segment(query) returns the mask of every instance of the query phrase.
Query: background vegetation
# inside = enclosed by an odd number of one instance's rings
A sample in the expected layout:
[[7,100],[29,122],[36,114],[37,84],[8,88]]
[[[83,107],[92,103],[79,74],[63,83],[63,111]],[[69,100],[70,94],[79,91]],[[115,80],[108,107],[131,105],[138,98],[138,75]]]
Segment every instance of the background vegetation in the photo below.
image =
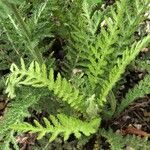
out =
[[0,143],[0,149],[5,150],[16,149],[39,149],[43,150],[56,149],[64,149],[68,150],[72,149],[106,149],[119,150],[123,149],[148,150],[150,146],[149,137],[150,137],[149,114],[150,96],[150,53],[149,49],[150,43],[150,33],[149,21],[150,4],[148,0],[114,0],[68,0],[64,1],[60,0],[47,0],[43,1],[31,0],[0,0],[0,32],[1,36],[0,43]]

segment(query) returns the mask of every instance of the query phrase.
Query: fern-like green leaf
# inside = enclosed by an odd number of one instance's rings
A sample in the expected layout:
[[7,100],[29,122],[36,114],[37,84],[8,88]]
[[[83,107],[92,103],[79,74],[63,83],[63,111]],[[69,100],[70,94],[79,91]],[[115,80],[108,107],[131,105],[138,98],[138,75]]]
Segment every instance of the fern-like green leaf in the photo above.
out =
[[80,91],[74,87],[71,83],[64,78],[63,79],[59,73],[58,74],[56,80],[54,80],[54,70],[51,68],[48,76],[47,70],[45,64],[44,64],[41,66],[36,62],[33,61],[30,65],[28,69],[26,69],[23,59],[21,59],[21,68],[19,68],[14,64],[12,64],[10,69],[11,71],[11,73],[7,79],[6,84],[7,85],[6,92],[10,98],[14,98],[15,96],[15,87],[17,87],[21,85],[29,85],[37,88],[46,87],[51,91],[53,91],[54,95],[66,102],[72,107],[78,110],[84,111],[83,103],[82,101],[83,101],[84,96],[80,94]]
[[69,138],[70,134],[74,133],[74,134],[76,138],[80,138],[82,133],[83,134],[86,136],[88,136],[96,132],[97,129],[100,123],[100,119],[97,118],[92,120],[88,122],[84,122],[80,120],[73,117],[67,116],[64,114],[58,114],[57,117],[56,117],[52,115],[50,117],[50,121],[46,118],[43,119],[45,124],[45,126],[41,125],[38,121],[34,121],[34,126],[28,123],[16,124],[12,125],[11,128],[18,131],[28,132],[29,131],[33,133],[38,133],[38,139],[40,139],[46,134],[51,134],[50,141],[50,142],[56,139],[58,135],[63,134],[64,138],[64,140],[67,140]]
[[18,90],[17,95],[17,96],[13,101],[12,100],[8,106],[10,108],[5,108],[7,109],[5,113],[4,111],[4,115],[0,120],[0,137],[4,135],[9,131],[11,125],[21,120],[25,117],[29,115],[28,110],[28,108],[34,104],[40,99],[41,95],[40,96],[40,91],[44,93],[44,91],[43,90],[38,91],[34,89],[33,88],[31,92],[31,88],[25,88],[21,90]]
[[86,1],[88,0],[84,0],[82,6],[83,12],[83,16],[84,16],[87,23],[88,31],[92,34],[90,35],[94,36],[97,30],[101,20],[101,15],[99,11],[95,11],[93,15],[92,12],[92,8],[91,6],[93,5],[89,5],[91,4]]
[[123,149],[129,147],[134,149],[135,150],[149,150],[150,144],[150,143],[147,138],[142,138],[134,136],[128,135],[124,137],[122,135],[115,133],[110,129],[109,131],[103,130],[100,132],[103,137],[105,137],[110,145],[110,150],[125,150]]
[[138,98],[143,97],[148,94],[150,94],[150,76],[149,74],[145,76],[143,80],[140,81],[139,84],[137,84],[134,88],[129,90],[129,91],[126,95],[124,99],[123,99],[121,103],[118,107],[117,112],[116,110],[116,115],[118,115],[120,113],[133,102]]
[[0,143],[0,150],[10,150],[11,148],[10,149],[12,143],[15,150],[19,150],[19,146],[16,140],[16,137],[14,135],[14,131],[12,131],[8,133],[7,134],[4,139],[4,142]]
[[138,42],[137,44],[135,43],[130,50],[128,49],[125,51],[124,51],[121,59],[118,59],[117,63],[118,64],[113,67],[111,71],[110,71],[108,80],[105,80],[103,84],[102,85],[101,93],[100,95],[100,99],[98,101],[100,106],[102,105],[103,107],[103,102],[106,102],[106,98],[111,89],[113,88],[116,83],[120,78],[122,74],[122,72],[123,74],[126,68],[126,66],[130,64],[132,60],[136,59],[135,58],[139,53],[142,48],[149,42],[150,42],[150,35],[146,37],[143,40]]

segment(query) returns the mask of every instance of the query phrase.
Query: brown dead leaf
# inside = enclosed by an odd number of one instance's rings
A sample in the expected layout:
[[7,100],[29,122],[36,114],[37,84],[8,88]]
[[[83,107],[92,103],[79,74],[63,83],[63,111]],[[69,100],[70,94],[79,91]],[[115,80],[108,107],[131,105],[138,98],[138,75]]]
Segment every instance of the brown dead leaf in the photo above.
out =
[[140,129],[138,129],[134,127],[127,127],[126,129],[121,131],[123,135],[132,134],[130,135],[135,135],[143,137],[150,137],[150,133],[148,133],[144,131],[143,131]]

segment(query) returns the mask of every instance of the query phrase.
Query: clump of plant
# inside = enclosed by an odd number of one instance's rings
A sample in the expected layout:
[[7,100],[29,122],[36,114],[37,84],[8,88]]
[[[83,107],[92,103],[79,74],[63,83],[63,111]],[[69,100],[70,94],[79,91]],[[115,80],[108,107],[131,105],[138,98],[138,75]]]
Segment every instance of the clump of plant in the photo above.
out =
[[[101,122],[117,116],[136,99],[150,93],[150,75],[148,74],[134,87],[130,89],[119,105],[116,98],[116,93],[119,89],[118,85],[128,67],[136,58],[142,49],[146,47],[150,41],[150,35],[144,35],[137,38],[134,32],[138,31],[140,24],[147,18],[146,13],[149,9],[148,4],[148,0],[143,1],[137,0],[130,1],[128,0],[121,0],[117,1],[112,5],[106,8],[105,1],[92,1],[88,0],[80,1],[66,1],[62,8],[62,2],[58,0],[50,2],[47,0],[39,5],[42,6],[34,9],[38,12],[36,16],[31,12],[30,22],[33,18],[36,24],[37,22],[36,17],[41,21],[37,26],[29,25],[30,34],[29,39],[25,33],[25,44],[27,44],[27,49],[31,51],[33,61],[26,65],[24,56],[22,56],[20,65],[12,64],[10,68],[10,73],[7,78],[6,83],[6,92],[10,100],[10,107],[0,122],[0,133],[3,138],[10,130],[13,131],[38,133],[37,139],[41,139],[48,135],[49,143],[61,137],[66,141],[73,134],[80,141],[82,141],[81,137],[87,140],[94,134],[100,134],[107,139],[111,145],[110,149],[123,149],[128,142],[135,148],[139,149],[141,145],[135,145],[127,140],[123,141],[121,136],[116,136],[122,143],[117,143],[115,137],[111,140],[112,131],[104,131],[101,127]],[[66,42],[62,47],[64,56],[58,67],[58,61],[53,59],[54,55],[51,55],[50,63],[44,62],[42,56],[42,52],[38,51],[38,45],[41,34],[36,32],[36,28],[40,28],[43,24],[45,30],[49,23],[52,24],[51,33],[53,33],[54,37],[58,36]],[[33,124],[32,123],[23,121],[24,117],[28,116],[28,108],[34,108],[36,103],[39,109],[43,110],[45,102],[48,105],[50,117],[43,117],[42,121],[35,120]],[[50,20],[42,21],[41,12],[50,16]],[[34,34],[39,34],[37,42],[34,41]],[[46,5],[53,6],[49,11],[43,11],[47,8]],[[10,2],[1,2],[16,7]],[[134,136],[132,140],[137,140]],[[144,149],[148,149],[147,145]]]

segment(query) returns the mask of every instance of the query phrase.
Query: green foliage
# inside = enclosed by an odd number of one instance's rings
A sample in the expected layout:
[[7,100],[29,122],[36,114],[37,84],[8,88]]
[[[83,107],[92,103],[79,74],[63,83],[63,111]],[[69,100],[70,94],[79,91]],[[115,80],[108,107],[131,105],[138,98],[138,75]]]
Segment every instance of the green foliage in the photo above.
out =
[[[149,8],[148,4],[148,0],[143,1],[137,0],[130,1],[128,0],[119,0],[110,5],[105,1],[101,0],[83,0],[65,1],[59,0],[31,1],[27,0],[20,4],[18,0],[12,2],[9,0],[0,2],[0,8],[3,8],[0,13],[4,13],[6,17],[2,17],[0,27],[2,27],[1,31],[2,38],[0,62],[2,74],[6,70],[11,63],[10,72],[6,80],[6,90],[10,103],[4,115],[0,121],[0,133],[3,138],[12,128],[17,131],[38,133],[38,139],[44,138],[45,135],[50,134],[50,141],[56,140],[59,135],[63,136],[65,141],[69,138],[70,134],[74,133],[75,137],[80,138],[82,144],[81,135],[89,136],[99,130],[100,121],[116,116],[138,98],[150,93],[149,74],[132,89],[130,89],[119,105],[115,96],[118,89],[116,86],[122,78],[128,67],[136,58],[142,49],[148,46],[150,39],[150,34],[136,36],[141,24],[147,18],[146,14]],[[112,149],[123,149],[126,144],[134,147],[132,141],[139,141],[139,139],[133,137],[129,142],[130,137],[123,138],[111,132],[102,131],[101,135],[108,139]],[[44,124],[39,121],[35,121],[33,126],[31,123],[22,123],[24,118],[29,115],[28,108],[36,109],[38,105],[37,112],[41,112],[46,111],[50,117],[49,119],[43,118]],[[149,72],[148,63],[144,64],[139,67]],[[63,57],[59,58],[59,52],[63,52]],[[21,65],[18,67],[20,63],[18,61],[21,57]],[[134,62],[138,63],[141,59]],[[140,147],[137,143],[138,149]]]
[[142,41],[141,41],[135,45],[133,45],[133,46],[129,51],[127,48],[126,52],[125,50],[122,56],[122,60],[118,59],[117,63],[118,64],[113,67],[115,68],[112,68],[112,71],[110,71],[108,80],[104,81],[104,83],[102,87],[102,92],[100,96],[100,102],[101,104],[104,100],[104,102],[106,101],[106,97],[111,89],[112,89],[115,84],[120,78],[121,74],[124,73],[126,66],[133,60],[134,60],[137,55],[140,51],[143,46],[150,41],[150,36],[148,36]]
[[146,53],[142,58],[135,60],[135,64],[133,65],[135,65],[137,69],[144,71],[144,70],[148,72],[149,74],[150,72],[150,53],[148,48],[146,48],[147,52]]
[[137,60],[136,63],[140,69],[148,71],[150,74],[150,60]]
[[122,136],[122,135],[115,133],[114,134],[112,130],[106,131],[107,130],[103,130],[99,132],[101,133],[101,135],[107,139],[107,141],[110,145],[110,149],[113,150],[123,150],[128,147],[129,148],[136,149],[134,150],[139,150],[143,149],[144,150],[148,150],[150,146],[150,143],[147,138],[142,138],[134,136],[128,135],[125,137]]
[[[21,4],[20,1],[16,1],[12,3],[11,1],[2,1],[1,7],[5,9],[3,10],[9,10],[4,13],[4,15],[8,17],[6,18],[2,18],[1,23],[2,28],[4,28],[4,34],[6,34],[8,38],[8,39],[13,46],[13,50],[19,49],[19,55],[23,51],[31,58],[36,60],[40,63],[44,62],[43,61],[42,54],[44,50],[39,45],[42,40],[47,37],[52,37],[51,30],[51,25],[48,21],[51,15],[47,14],[50,10],[48,9],[50,5],[48,1],[46,0],[46,1],[39,3],[35,2],[34,6],[31,10],[30,5],[29,8],[26,8],[26,4],[27,6],[28,2],[24,1]],[[29,18],[28,15],[30,13],[32,14]],[[6,44],[6,46],[10,46],[8,45]],[[26,9],[24,10],[25,7]]]
[[10,125],[14,124],[14,123],[18,122],[24,118],[24,117],[29,116],[28,108],[34,104],[39,100],[42,95],[41,96],[40,91],[44,93],[44,91],[43,90],[38,91],[34,89],[33,88],[31,92],[31,88],[25,88],[21,90],[18,90],[17,95],[17,97],[12,101],[11,102],[8,107],[5,111],[4,115],[0,120],[0,137],[2,137],[9,131],[10,127]]
[[14,150],[19,150],[19,147],[16,140],[14,135],[14,131],[11,131],[11,132],[7,134],[7,135],[4,139],[4,143],[0,145],[0,149],[3,150],[10,150],[10,143],[12,143],[14,148],[16,149]]
[[28,123],[18,124],[13,125],[11,128],[15,130],[26,132],[31,131],[29,132],[35,133],[39,132],[37,140],[43,138],[44,135],[49,133],[51,134],[50,141],[51,141],[55,140],[58,135],[61,134],[63,135],[65,141],[66,140],[69,138],[70,134],[74,133],[75,137],[79,138],[81,137],[81,133],[87,136],[88,136],[96,132],[96,128],[98,128],[100,121],[99,119],[95,119],[90,121],[91,122],[84,122],[80,120],[73,117],[67,116],[63,114],[58,114],[56,119],[55,115],[54,117],[52,114],[50,117],[51,123],[47,118],[43,118],[45,125],[45,127],[41,125],[38,121],[35,120],[34,122],[35,126],[32,126],[32,125]]
[[[96,41],[95,35],[94,35],[98,29],[101,19],[102,21],[102,16],[104,12],[98,11],[93,12],[93,7],[90,7],[89,2],[88,4],[85,0],[82,5],[82,10],[78,12],[78,15],[80,19],[75,18],[76,16],[73,17],[73,19],[77,22],[74,22],[71,26],[70,36],[68,39],[69,44],[68,44],[66,48],[67,54],[67,61],[65,64],[64,70],[66,71],[66,66],[69,73],[69,75],[72,71],[72,69],[77,68],[80,66],[86,67],[84,66],[88,65],[84,63],[85,61],[87,64],[87,58],[89,61],[89,59],[88,55],[92,55],[92,50],[89,50],[91,45],[93,41]],[[84,62],[83,61],[84,59]]]
[[[72,72],[72,68],[82,68],[88,76],[89,84],[93,89],[98,88],[94,86],[96,85],[101,86],[100,82],[103,82],[103,79],[107,79],[109,75],[110,70],[116,65],[116,60],[118,57],[122,57],[124,51],[128,49],[129,50],[133,48],[133,43],[135,42],[135,38],[133,33],[135,32],[139,24],[143,19],[143,9],[147,9],[146,4],[148,2],[141,4],[141,10],[139,13],[139,9],[135,9],[140,6],[138,2],[134,2],[129,5],[127,1],[123,0],[121,1],[117,1],[116,5],[111,7],[110,12],[106,12],[109,10],[100,11],[102,10],[95,10],[94,6],[89,8],[89,5],[85,0],[82,7],[83,11],[77,16],[79,16],[78,25],[72,27],[71,34],[69,41],[69,46],[67,49],[67,67],[70,67],[69,73]],[[134,19],[132,12],[128,11],[132,8],[131,7],[135,8],[134,13],[139,14]],[[129,41],[125,40],[124,38],[128,39]],[[101,31],[99,34],[99,30]]]
[[87,3],[89,3],[89,5],[98,4],[96,3],[101,3],[103,1],[101,0],[87,0]]
[[54,78],[54,71],[51,67],[49,73],[47,76],[47,71],[46,66],[44,63],[41,67],[37,62],[32,62],[29,67],[30,68],[26,69],[23,59],[21,59],[21,69],[20,69],[14,64],[13,63],[10,70],[12,72],[6,82],[7,86],[6,92],[10,98],[14,98],[15,96],[14,88],[20,85],[31,85],[31,86],[40,88],[43,87],[48,87],[49,90],[54,92],[54,93],[57,97],[62,99],[62,100],[67,102],[72,107],[78,110],[85,111],[83,110],[84,108],[82,102],[84,97],[80,94],[79,90],[75,88],[64,78],[62,78],[60,74],[57,75],[57,79],[55,81]]
[[147,94],[149,94],[150,92],[150,85],[149,87],[150,81],[150,76],[149,74],[145,76],[144,79],[139,82],[139,84],[137,84],[134,88],[129,90],[124,99],[122,99],[121,103],[118,107],[118,111],[117,109],[116,114],[117,115],[120,113],[134,101],[138,98],[143,97]]

